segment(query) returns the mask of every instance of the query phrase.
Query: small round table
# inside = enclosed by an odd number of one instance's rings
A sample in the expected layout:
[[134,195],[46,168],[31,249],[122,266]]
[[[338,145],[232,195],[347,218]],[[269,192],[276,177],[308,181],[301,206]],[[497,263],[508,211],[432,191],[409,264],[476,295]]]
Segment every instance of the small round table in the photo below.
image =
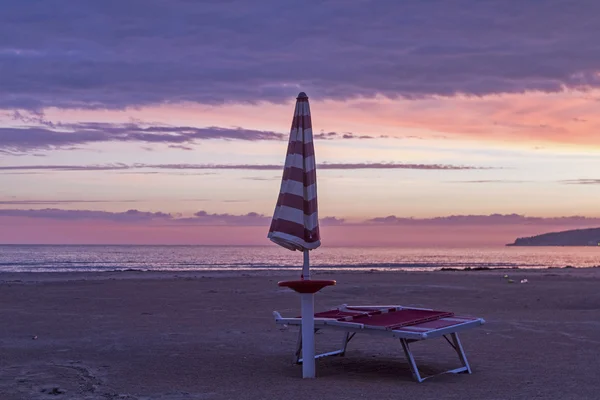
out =
[[277,282],[280,287],[288,287],[293,290],[299,293],[308,294],[314,294],[322,289],[327,286],[332,286],[336,284],[336,280],[312,280],[308,279],[306,280],[284,281]]

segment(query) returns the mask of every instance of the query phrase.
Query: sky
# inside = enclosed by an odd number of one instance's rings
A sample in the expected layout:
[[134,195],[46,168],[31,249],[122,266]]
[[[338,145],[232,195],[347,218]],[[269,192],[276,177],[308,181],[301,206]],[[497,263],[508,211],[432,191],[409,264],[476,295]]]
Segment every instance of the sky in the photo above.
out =
[[89,2],[54,0],[28,2],[4,0],[0,22],[0,243],[269,244],[267,232],[278,194],[296,96],[301,90],[309,94],[317,164],[319,213],[323,246],[500,246],[520,237],[551,231],[600,226],[600,44],[599,3],[595,1],[368,1],[227,1],[143,0]]

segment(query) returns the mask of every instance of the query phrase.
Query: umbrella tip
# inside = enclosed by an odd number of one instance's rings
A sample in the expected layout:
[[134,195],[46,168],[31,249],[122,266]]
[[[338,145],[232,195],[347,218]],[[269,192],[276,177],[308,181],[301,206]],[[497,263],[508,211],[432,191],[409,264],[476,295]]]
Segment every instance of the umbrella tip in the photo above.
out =
[[305,92],[300,92],[298,95],[297,99],[301,99],[308,98],[308,97]]

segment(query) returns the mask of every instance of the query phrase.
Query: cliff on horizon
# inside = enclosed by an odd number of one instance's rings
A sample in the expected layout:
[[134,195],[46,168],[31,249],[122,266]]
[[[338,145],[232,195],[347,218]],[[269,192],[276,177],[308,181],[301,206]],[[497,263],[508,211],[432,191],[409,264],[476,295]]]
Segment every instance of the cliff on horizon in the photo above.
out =
[[506,246],[600,246],[600,228],[591,228],[589,229],[579,229],[548,233],[538,235],[529,237],[517,238],[514,243],[508,244]]

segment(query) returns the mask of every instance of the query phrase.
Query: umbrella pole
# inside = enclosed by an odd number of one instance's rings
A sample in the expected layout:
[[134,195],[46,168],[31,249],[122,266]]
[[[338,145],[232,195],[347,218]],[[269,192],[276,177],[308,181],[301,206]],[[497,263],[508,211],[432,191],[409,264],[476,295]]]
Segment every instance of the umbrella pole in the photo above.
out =
[[304,250],[303,253],[304,257],[304,261],[303,266],[301,278],[304,279],[310,279],[310,275],[309,258],[309,250]]
[[[315,353],[314,330],[314,294],[304,293],[301,296],[302,337],[302,356],[303,360],[302,364],[303,372],[303,378],[315,378]],[[304,249],[304,254],[303,275],[304,279],[310,279],[309,264],[309,251]]]

